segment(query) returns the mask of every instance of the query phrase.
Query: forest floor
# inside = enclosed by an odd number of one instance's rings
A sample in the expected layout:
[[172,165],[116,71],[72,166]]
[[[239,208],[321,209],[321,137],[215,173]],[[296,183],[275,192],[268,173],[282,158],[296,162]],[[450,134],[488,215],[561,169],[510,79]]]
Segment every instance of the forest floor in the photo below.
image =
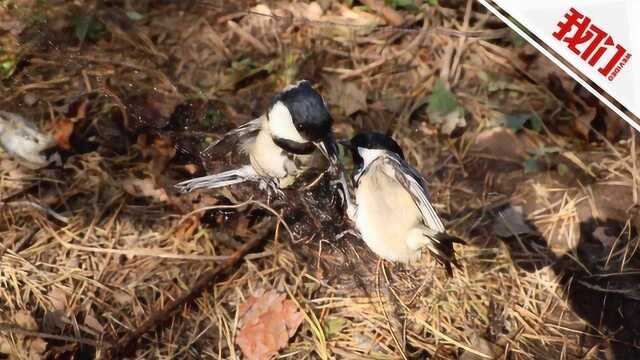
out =
[[[634,131],[474,0],[269,2],[259,5],[252,1],[62,1],[12,0],[0,2],[0,110],[21,114],[54,136],[62,162],[37,170],[26,169],[19,160],[0,150],[0,358],[105,357],[111,345],[193,286],[197,279],[244,244],[259,237],[262,244],[225,273],[197,299],[139,340],[137,358],[243,358],[239,342],[269,343],[268,330],[249,330],[245,303],[281,306],[261,318],[261,327],[277,327],[276,317],[297,317],[301,327],[285,334],[279,358],[442,359],[640,359],[640,255],[638,249],[640,164]],[[412,267],[379,261],[358,238],[335,236],[349,228],[325,179],[310,187],[306,178],[281,201],[270,202],[252,185],[188,194],[175,192],[173,183],[202,174],[209,168],[199,151],[226,131],[264,112],[276,91],[299,79],[309,79],[324,96],[336,122],[334,128],[339,139],[367,129],[391,134],[403,148],[407,159],[428,178],[434,205],[451,231],[469,244],[456,247],[461,266],[451,279],[429,255]]]

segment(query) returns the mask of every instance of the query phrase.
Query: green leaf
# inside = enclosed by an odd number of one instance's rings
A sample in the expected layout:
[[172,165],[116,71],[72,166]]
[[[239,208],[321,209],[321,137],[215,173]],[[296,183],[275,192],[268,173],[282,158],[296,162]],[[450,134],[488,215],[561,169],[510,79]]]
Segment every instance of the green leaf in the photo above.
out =
[[503,121],[504,121],[505,126],[511,129],[515,132],[517,132],[525,127],[524,126],[524,125],[528,118],[528,115],[518,114],[511,114],[505,116]]
[[435,6],[439,5],[438,0],[429,0],[426,2],[430,5]]
[[79,39],[77,40],[83,41],[85,40],[88,33],[90,24],[92,20],[90,16],[79,16],[74,19],[74,30],[75,36]]
[[220,111],[214,108],[208,108],[206,112],[203,120],[203,124],[207,129],[211,129],[221,122],[224,116],[223,115]]
[[513,31],[511,33],[511,43],[516,47],[521,47],[525,45],[526,44],[526,40],[517,33]]
[[458,102],[456,96],[449,90],[445,86],[439,79],[435,85],[431,95],[427,98],[428,104],[426,111],[429,117],[429,121],[433,124],[438,124],[442,133],[449,135],[451,135],[456,128],[465,126],[466,124],[465,115],[466,111]]
[[427,107],[427,113],[432,114],[436,113],[441,115],[445,115],[457,110],[460,106],[455,95],[451,91],[447,89],[442,81],[438,80],[435,85],[433,90],[431,94],[428,98],[429,103]]
[[536,157],[525,160],[523,164],[525,174],[536,172],[539,170],[538,161]]
[[4,59],[0,60],[0,69],[1,77],[4,79],[8,78],[14,73],[16,65],[16,60],[11,58],[7,58],[9,59]]
[[558,173],[561,175],[565,175],[569,173],[569,169],[567,165],[560,163],[557,167]]
[[329,338],[340,333],[347,325],[347,319],[340,317],[328,317],[324,322],[324,331],[328,339]]
[[531,126],[531,129],[537,132],[539,132],[542,130],[542,126],[543,122],[541,118],[536,114],[533,114],[533,116],[529,118],[529,122]]
[[537,132],[540,132],[542,128],[542,120],[537,114],[533,113],[518,113],[514,114],[509,114],[505,115],[503,121],[506,127],[510,128],[515,132],[517,132],[524,128],[526,123],[528,122],[531,129]]
[[144,17],[143,15],[138,12],[134,11],[127,11],[126,14],[128,18],[134,21],[138,21],[143,19]]

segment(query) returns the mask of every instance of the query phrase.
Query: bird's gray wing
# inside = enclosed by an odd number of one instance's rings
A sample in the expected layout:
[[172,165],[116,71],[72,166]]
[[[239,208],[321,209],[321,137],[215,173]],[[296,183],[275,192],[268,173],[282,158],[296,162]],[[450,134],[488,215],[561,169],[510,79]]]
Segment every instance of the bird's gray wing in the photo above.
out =
[[396,154],[391,152],[385,152],[385,161],[393,170],[393,175],[398,182],[407,190],[418,208],[422,216],[425,225],[436,233],[442,233],[446,230],[440,218],[431,204],[429,199],[429,195],[424,178],[420,174],[417,170],[408,164],[400,157]]
[[211,159],[222,158],[231,153],[235,153],[239,150],[243,150],[247,143],[253,140],[259,132],[262,125],[263,117],[259,117],[244,124],[224,134],[222,138],[213,143],[203,150],[201,154],[203,158],[211,160]]
[[430,202],[425,180],[414,168],[407,164],[404,160],[394,153],[387,152],[385,158],[386,163],[393,169],[393,174],[396,179],[410,194],[422,215],[423,221],[429,231],[424,232],[425,239],[427,240],[425,244],[430,253],[444,266],[449,277],[453,276],[452,264],[459,268],[460,266],[455,257],[453,243],[466,244],[463,240],[451,235],[447,234],[441,220]]

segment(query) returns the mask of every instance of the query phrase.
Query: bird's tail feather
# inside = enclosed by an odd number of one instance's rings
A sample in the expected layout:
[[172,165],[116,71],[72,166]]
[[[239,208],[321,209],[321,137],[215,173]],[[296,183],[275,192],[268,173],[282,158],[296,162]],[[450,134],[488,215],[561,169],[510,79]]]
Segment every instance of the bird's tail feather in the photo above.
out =
[[461,239],[443,232],[434,234],[424,234],[424,236],[428,238],[427,248],[437,261],[444,266],[449,277],[453,277],[453,270],[451,264],[460,269],[460,265],[455,257],[455,252],[453,247],[453,243],[466,244],[466,242]]
[[209,189],[218,188],[253,180],[257,180],[258,176],[252,166],[247,165],[240,168],[219,173],[187,180],[174,185],[178,190],[184,193],[193,191],[199,189]]

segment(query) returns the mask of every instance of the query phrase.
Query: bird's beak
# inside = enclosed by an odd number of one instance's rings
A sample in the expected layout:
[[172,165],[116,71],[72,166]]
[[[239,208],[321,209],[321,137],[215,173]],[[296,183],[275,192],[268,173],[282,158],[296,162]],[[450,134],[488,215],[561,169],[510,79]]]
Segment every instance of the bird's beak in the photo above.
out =
[[313,143],[319,150],[330,162],[332,167],[337,166],[338,164],[338,150],[337,145],[334,138],[332,134],[328,134],[323,140]]
[[351,150],[353,147],[350,141],[351,140],[340,140],[339,139],[338,144],[341,145],[346,148]]

